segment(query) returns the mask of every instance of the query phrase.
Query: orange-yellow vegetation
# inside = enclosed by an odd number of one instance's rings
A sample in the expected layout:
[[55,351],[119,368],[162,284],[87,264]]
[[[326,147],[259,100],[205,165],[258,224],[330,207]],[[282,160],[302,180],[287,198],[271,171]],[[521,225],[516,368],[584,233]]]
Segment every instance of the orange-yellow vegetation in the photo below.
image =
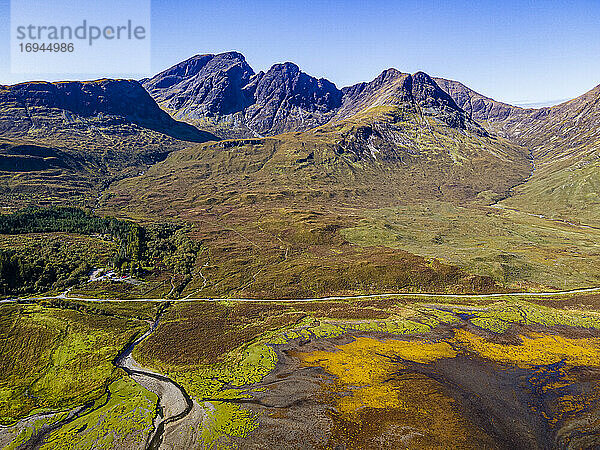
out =
[[295,353],[307,365],[320,366],[337,378],[338,383],[348,386],[356,386],[351,395],[339,399],[338,407],[341,412],[348,413],[364,407],[379,408],[395,408],[402,407],[402,402],[393,386],[385,382],[392,371],[400,369],[401,365],[392,362],[389,357],[397,357],[404,360],[422,363],[428,363],[440,358],[447,358],[456,356],[456,352],[447,342],[412,341],[390,340],[381,341],[373,338],[360,337],[352,342],[337,347],[338,351],[318,351],[310,353]]
[[[460,351],[473,352],[482,357],[502,364],[513,365],[523,368],[532,368],[539,365],[546,365],[564,361],[567,366],[600,366],[600,338],[582,338],[576,339],[559,336],[534,333],[520,337],[521,344],[502,344],[491,342],[480,336],[462,329],[457,329],[453,337],[445,341],[423,341],[379,340],[360,336],[350,343],[338,346],[336,351],[317,351],[310,353],[295,353],[306,365],[323,367],[327,372],[336,377],[336,385],[348,388],[350,394],[339,398],[336,403],[341,414],[348,414],[366,408],[388,409],[405,407],[405,400],[400,396],[396,385],[389,382],[390,374],[403,369],[402,360],[420,363],[429,363],[441,358],[454,358]],[[561,379],[543,388],[547,389],[556,389],[570,384],[562,373]],[[565,409],[575,409],[568,407],[569,399],[565,398]]]
[[455,333],[453,341],[465,349],[476,353],[485,358],[502,363],[513,364],[522,368],[526,368],[538,365],[544,365],[556,363],[562,361],[571,366],[591,366],[596,367],[600,366],[600,338],[581,338],[575,339],[554,335],[532,333],[527,336],[521,336],[522,343],[518,344],[500,344],[491,342],[482,337],[459,328]]
[[[441,358],[451,358],[456,356],[456,352],[447,342],[421,341],[379,340],[360,336],[350,343],[338,346],[336,351],[318,351],[310,353],[293,353],[307,365],[323,367],[329,373],[336,376],[334,385],[324,384],[325,397],[337,407],[332,413],[332,434],[331,447],[342,443],[347,449],[378,448],[382,446],[379,440],[384,435],[389,448],[435,449],[443,447],[444,443],[452,442],[455,448],[479,448],[472,443],[478,443],[484,448],[492,448],[492,440],[484,431],[472,425],[455,407],[455,402],[440,383],[424,375],[409,375],[393,374],[403,368],[402,362],[393,362],[388,356],[419,363],[428,363]],[[396,434],[396,429],[409,430],[408,437],[403,433]]]
[[320,365],[328,372],[335,376],[343,383],[353,385],[366,385],[380,380],[389,374],[389,370],[393,367],[397,368],[398,364],[392,364],[389,357],[396,356],[405,360],[422,363],[428,363],[440,358],[456,356],[456,351],[446,342],[388,340],[382,341],[373,338],[359,337],[350,343],[338,346],[336,351],[317,351],[310,353],[296,353],[307,365]]

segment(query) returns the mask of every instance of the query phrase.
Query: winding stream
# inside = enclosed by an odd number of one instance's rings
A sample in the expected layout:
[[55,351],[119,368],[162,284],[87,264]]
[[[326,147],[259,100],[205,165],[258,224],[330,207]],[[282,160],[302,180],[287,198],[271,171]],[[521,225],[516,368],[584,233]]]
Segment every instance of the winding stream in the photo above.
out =
[[[164,309],[157,316],[150,329],[128,345],[122,351],[113,361],[114,365],[122,369],[136,382],[148,390],[155,393],[159,399],[158,403],[159,415],[163,419],[155,425],[155,432],[148,437],[147,450],[158,450],[162,442],[166,424],[175,422],[187,416],[193,408],[193,401],[185,390],[180,384],[164,375],[153,372],[142,367],[133,359],[132,354],[134,349],[157,329]],[[164,418],[165,411],[170,414]]]
[[[156,450],[160,448],[163,440],[166,425],[181,420],[189,414],[194,405],[192,400],[185,390],[180,384],[164,375],[153,372],[142,367],[132,357],[133,350],[157,329],[164,310],[163,308],[158,314],[148,330],[140,336],[125,346],[112,362],[115,366],[125,371],[130,378],[140,385],[158,396],[157,415],[154,420],[154,430],[148,437],[146,443],[146,450]],[[83,417],[108,404],[110,397],[110,391],[107,386],[105,394],[107,399],[100,405],[94,405],[94,400],[73,409],[61,420],[43,426],[26,441],[19,446],[18,450],[35,450],[40,448],[50,434],[77,419]],[[30,420],[36,416],[32,416],[23,420]]]

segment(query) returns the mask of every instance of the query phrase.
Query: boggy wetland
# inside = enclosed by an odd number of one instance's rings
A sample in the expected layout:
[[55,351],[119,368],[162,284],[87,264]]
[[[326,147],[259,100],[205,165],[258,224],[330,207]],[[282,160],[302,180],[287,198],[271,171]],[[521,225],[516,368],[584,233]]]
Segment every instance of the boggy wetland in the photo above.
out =
[[[590,308],[598,301],[597,294],[571,294],[546,297],[480,298],[459,305],[442,296],[439,303],[387,298],[340,301],[286,302],[94,302],[48,300],[39,304],[13,303],[2,304],[4,345],[24,346],[22,332],[36,330],[38,349],[28,360],[4,358],[3,399],[16,389],[26,393],[23,403],[1,402],[5,425],[0,430],[0,443],[8,448],[76,448],[100,442],[103,447],[172,448],[199,444],[209,448],[438,448],[450,445],[454,448],[588,448],[599,444],[600,396],[600,315]],[[21,383],[6,379],[15,367],[29,367]],[[49,324],[58,325],[68,317],[70,324],[48,340]],[[60,372],[74,374],[57,380],[53,375],[58,356],[62,357]],[[88,359],[90,344],[101,357],[95,362]]]

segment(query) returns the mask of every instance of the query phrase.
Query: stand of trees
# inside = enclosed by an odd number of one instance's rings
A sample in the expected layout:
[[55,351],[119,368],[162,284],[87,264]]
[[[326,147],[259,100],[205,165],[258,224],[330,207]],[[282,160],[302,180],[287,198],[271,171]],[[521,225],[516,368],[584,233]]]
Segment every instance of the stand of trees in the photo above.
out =
[[116,269],[123,272],[134,273],[139,270],[143,251],[144,229],[134,222],[112,218],[98,217],[80,208],[66,207],[54,207],[52,208],[27,208],[12,214],[0,215],[0,234],[50,233],[55,232],[62,232],[89,235],[99,235],[117,242],[119,249],[114,257],[113,264]]
[[65,289],[87,279],[92,268],[89,252],[73,246],[67,243],[61,243],[54,241],[41,242],[34,248],[29,247],[16,249],[0,249],[0,295],[21,295],[38,292],[43,292],[52,289]]
[[[171,272],[179,274],[186,278],[191,276],[200,246],[197,242],[190,240],[184,227],[179,225],[164,223],[143,227],[131,221],[96,216],[82,209],[69,207],[54,207],[52,208],[29,208],[10,214],[0,215],[0,234],[54,233],[63,232],[102,237],[115,243],[116,247],[111,263],[112,267],[121,274],[140,275],[150,266],[159,265]],[[83,282],[94,267],[93,255],[59,240],[41,238],[36,248],[0,250],[0,295],[17,295],[64,288]]]

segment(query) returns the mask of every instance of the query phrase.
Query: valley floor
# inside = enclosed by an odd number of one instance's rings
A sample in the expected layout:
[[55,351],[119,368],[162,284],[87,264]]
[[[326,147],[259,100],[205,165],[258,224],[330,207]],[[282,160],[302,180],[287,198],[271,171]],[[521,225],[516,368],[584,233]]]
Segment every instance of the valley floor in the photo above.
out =
[[[590,448],[600,444],[600,366],[600,295],[594,289],[561,294],[444,296],[427,297],[412,295],[303,301],[184,301],[120,302],[41,299],[36,303],[3,303],[2,309],[2,363],[0,444],[5,448],[396,448],[482,448]],[[37,339],[34,352],[30,341],[22,342],[24,336]]]

